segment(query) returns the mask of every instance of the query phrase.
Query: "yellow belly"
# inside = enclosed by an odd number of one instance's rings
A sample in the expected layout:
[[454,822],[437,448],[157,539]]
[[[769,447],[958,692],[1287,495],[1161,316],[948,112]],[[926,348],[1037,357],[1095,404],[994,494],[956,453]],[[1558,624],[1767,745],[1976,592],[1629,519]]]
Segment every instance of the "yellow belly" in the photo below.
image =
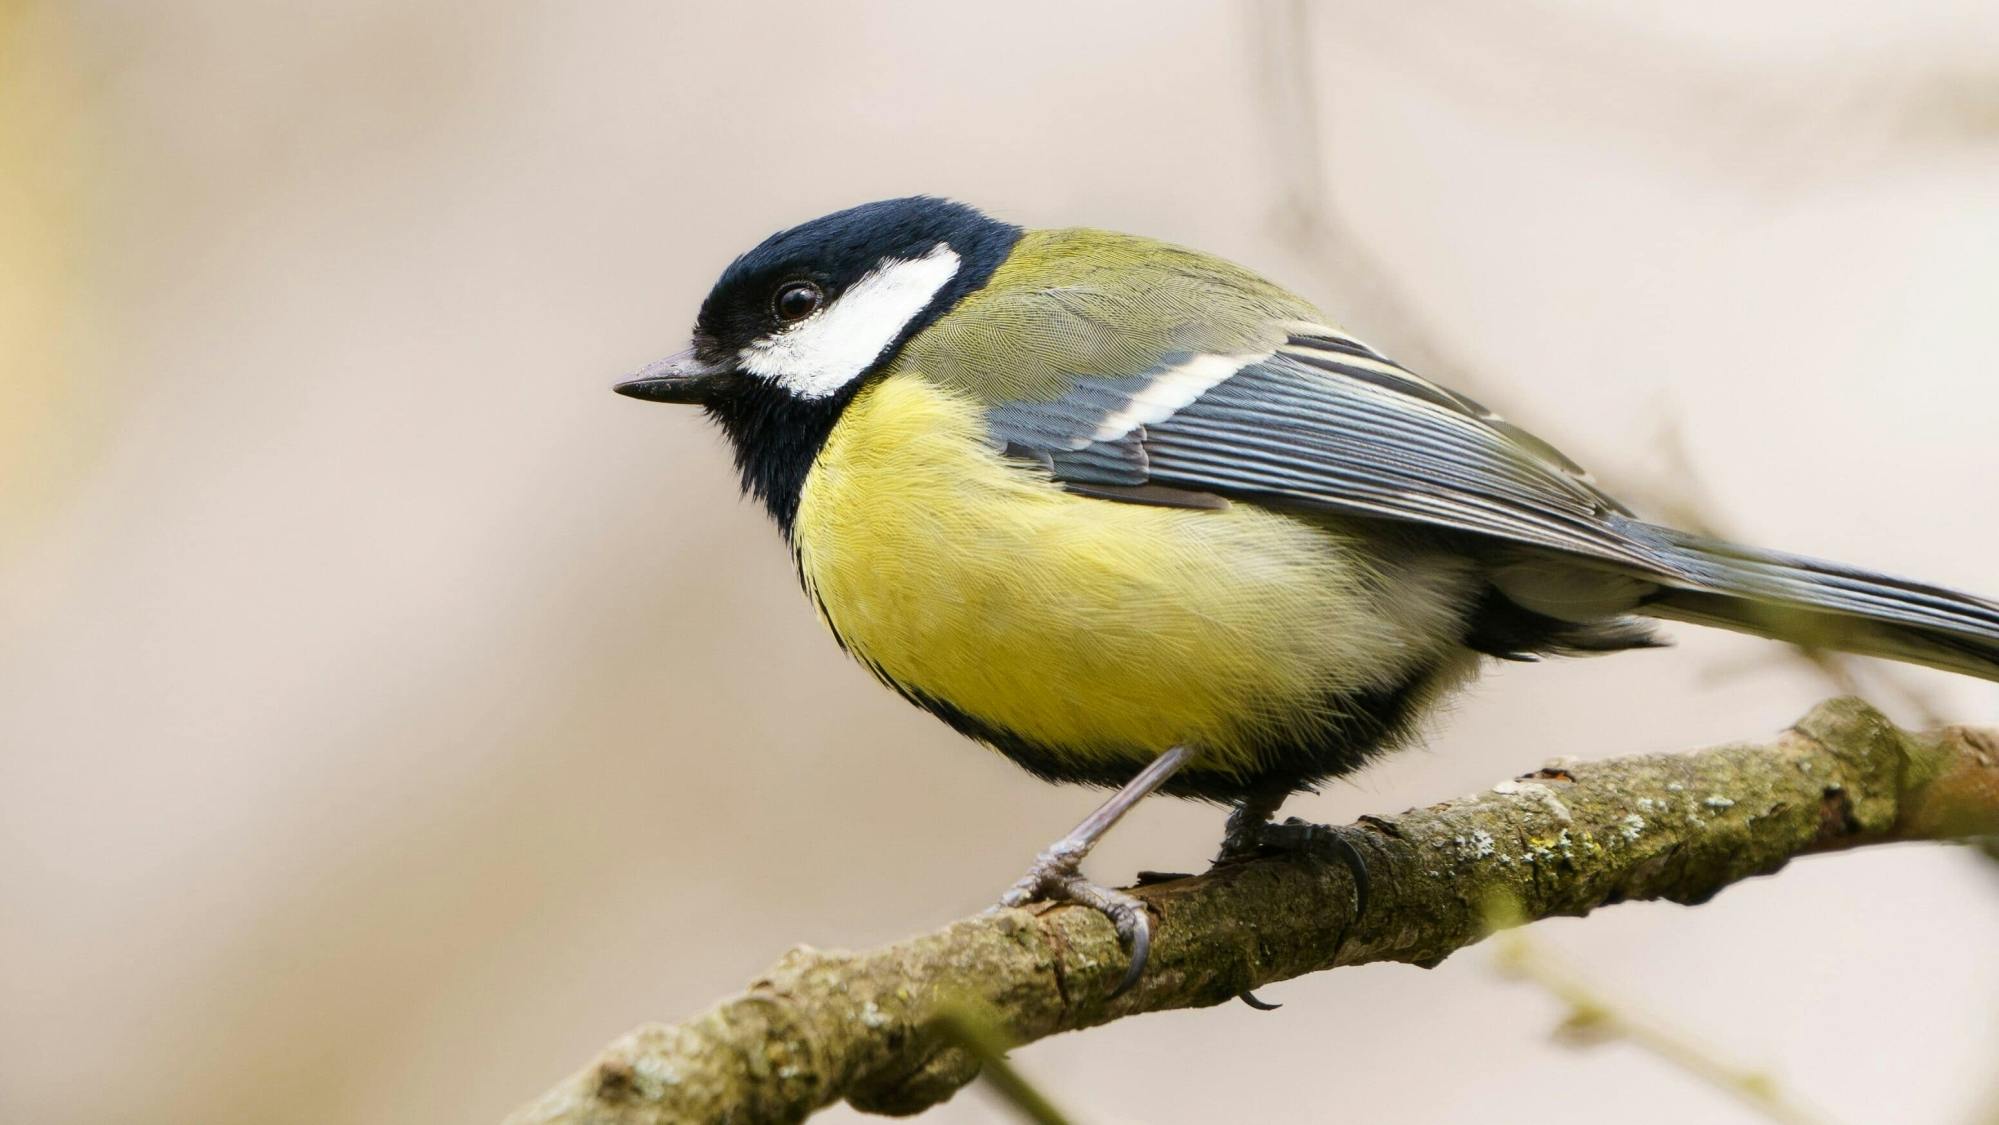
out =
[[[1335,527],[1240,503],[1218,511],[1156,507],[1079,497],[990,448],[973,405],[913,374],[901,372],[863,391],[841,416],[805,483],[793,533],[801,572],[829,624],[855,653],[889,680],[1082,763],[1140,762],[1176,744],[1196,746],[1195,769],[1255,773],[1261,745],[1312,729],[1340,694],[1389,686],[1418,665],[1440,661],[1446,616],[1467,578],[1451,561],[1425,557],[1416,568],[1363,553]],[[1409,597],[1411,582],[1436,585],[1438,597]]]

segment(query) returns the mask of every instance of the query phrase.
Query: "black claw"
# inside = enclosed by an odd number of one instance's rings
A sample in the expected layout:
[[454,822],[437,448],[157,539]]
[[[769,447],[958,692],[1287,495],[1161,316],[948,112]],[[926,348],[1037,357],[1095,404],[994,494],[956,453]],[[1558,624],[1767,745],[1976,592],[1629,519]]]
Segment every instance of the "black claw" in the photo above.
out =
[[1110,1000],[1119,997],[1138,982],[1149,957],[1151,939],[1149,919],[1143,906],[1137,906],[1112,917],[1121,940],[1129,949],[1130,962],[1125,974],[1109,995]]
[[1354,916],[1357,920],[1367,909],[1371,886],[1369,870],[1366,857],[1342,829],[1312,823],[1293,817],[1280,824],[1266,826],[1262,843],[1265,848],[1306,853],[1335,859],[1347,869],[1354,883]]
[[1249,1007],[1259,1011],[1275,1011],[1284,1006],[1280,1003],[1268,1002],[1260,999],[1251,991],[1246,990],[1238,994],[1237,998]]
[[1338,830],[1327,832],[1325,838],[1329,847],[1349,872],[1354,884],[1354,919],[1356,923],[1366,911],[1370,892],[1370,878],[1366,860],[1361,851]]

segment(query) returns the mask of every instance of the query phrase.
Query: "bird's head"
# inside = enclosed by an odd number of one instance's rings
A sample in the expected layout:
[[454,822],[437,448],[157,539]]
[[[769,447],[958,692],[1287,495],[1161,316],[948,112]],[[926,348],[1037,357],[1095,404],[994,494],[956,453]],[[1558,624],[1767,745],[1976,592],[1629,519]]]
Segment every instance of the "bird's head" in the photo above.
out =
[[788,533],[804,474],[842,410],[871,375],[885,368],[905,343],[986,283],[1020,237],[1020,228],[988,218],[973,207],[932,197],[917,196],[867,203],[774,234],[727,266],[701,306],[690,346],[616,385],[618,393],[645,400],[699,405],[720,424],[734,446],[745,489],[763,502]]
[[615,388],[622,394],[649,400],[725,407],[730,398],[776,393],[809,403],[840,398],[893,357],[901,345],[985,282],[1019,236],[1018,228],[989,218],[970,206],[931,197],[918,196],[862,204],[774,234],[727,266],[702,305],[688,349],[648,367]]

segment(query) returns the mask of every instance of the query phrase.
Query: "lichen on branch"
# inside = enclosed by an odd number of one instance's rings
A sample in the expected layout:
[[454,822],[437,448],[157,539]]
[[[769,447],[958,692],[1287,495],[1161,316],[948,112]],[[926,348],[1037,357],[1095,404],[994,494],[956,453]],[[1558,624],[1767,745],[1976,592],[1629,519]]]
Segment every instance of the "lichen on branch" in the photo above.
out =
[[910,1115],[945,1099],[977,1074],[977,1063],[947,1034],[951,1013],[973,1004],[1015,1045],[1145,1012],[1218,1004],[1261,985],[1336,966],[1388,960],[1429,966],[1488,935],[1497,912],[1526,922],[1641,898],[1699,904],[1740,879],[1775,872],[1798,855],[1877,843],[1999,835],[1999,730],[1962,727],[1907,733],[1857,699],[1824,703],[1777,738],[1686,753],[1556,762],[1480,794],[1386,817],[1365,817],[1341,833],[1365,857],[1371,883],[1365,911],[1355,917],[1355,889],[1345,864],[1303,855],[1261,858],[1137,889],[1157,919],[1151,961],[1137,987],[1111,998],[1126,961],[1108,922],[1094,911],[1058,906],[981,915],[875,950],[855,954],[796,947],[746,990],[681,1023],[644,1025],[610,1045],[598,1059],[512,1116],[510,1125],[663,1125],[668,1122],[793,1122],[842,1098],[861,1110]]

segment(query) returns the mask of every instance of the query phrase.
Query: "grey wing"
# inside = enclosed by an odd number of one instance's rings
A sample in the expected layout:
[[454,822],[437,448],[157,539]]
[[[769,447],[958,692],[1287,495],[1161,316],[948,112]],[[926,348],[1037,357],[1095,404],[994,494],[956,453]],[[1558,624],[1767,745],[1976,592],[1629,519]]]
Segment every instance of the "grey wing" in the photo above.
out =
[[1612,563],[1670,580],[1685,577],[1674,551],[1595,486],[1579,467],[1548,445],[1465,398],[1409,373],[1358,342],[1328,329],[1296,331],[1266,354],[1247,356],[1169,354],[1146,371],[1121,379],[1083,379],[1061,400],[1001,406],[988,415],[994,437],[1016,454],[1032,457],[1073,490],[1104,496],[1138,486],[1214,494],[1346,514],[1411,522]]

